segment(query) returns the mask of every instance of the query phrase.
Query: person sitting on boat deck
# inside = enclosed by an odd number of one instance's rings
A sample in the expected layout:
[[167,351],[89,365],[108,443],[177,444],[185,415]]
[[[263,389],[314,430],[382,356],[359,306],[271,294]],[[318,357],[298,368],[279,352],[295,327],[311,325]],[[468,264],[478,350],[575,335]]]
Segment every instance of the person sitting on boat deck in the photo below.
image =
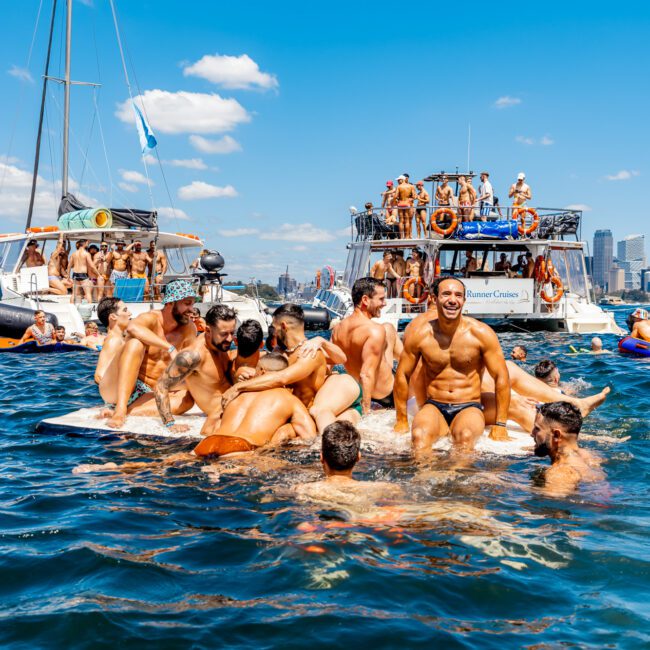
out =
[[436,188],[435,197],[438,207],[450,207],[452,203],[453,191],[449,185],[447,176],[443,176],[441,184]]
[[510,385],[507,368],[497,336],[490,327],[474,319],[462,315],[465,298],[465,286],[458,278],[437,278],[432,285],[438,316],[433,320],[421,320],[416,327],[405,334],[404,347],[396,373],[394,392],[396,411],[395,432],[408,432],[407,403],[410,379],[420,359],[427,388],[427,400],[412,422],[412,441],[415,456],[430,454],[434,442],[449,432],[454,446],[464,450],[471,450],[485,428],[485,423],[481,401],[481,377],[485,369],[495,381],[496,423],[491,427],[490,438],[497,440],[507,439],[506,421],[510,400]]
[[557,389],[559,393],[562,390],[559,388],[560,374],[558,367],[552,360],[544,359],[537,364],[534,369],[534,374],[536,378],[545,383],[551,387]]
[[91,321],[90,321],[85,324],[85,336],[81,339],[80,344],[95,350],[101,350],[106,335],[100,334],[97,324]]
[[101,324],[107,328],[107,334],[104,340],[97,363],[94,375],[94,379],[97,385],[102,398],[106,404],[115,404],[117,400],[117,394],[119,367],[119,360],[125,344],[126,331],[132,315],[128,307],[121,299],[114,297],[104,297],[97,305],[97,317]]
[[389,250],[384,251],[382,259],[375,262],[371,270],[370,274],[374,279],[385,282],[387,297],[392,298],[397,297],[397,282],[401,277],[393,267],[393,253]]
[[370,413],[371,400],[386,408],[393,408],[393,387],[394,383],[393,368],[393,354],[397,333],[392,325],[379,323],[371,319],[378,317],[386,303],[386,292],[383,284],[380,280],[370,277],[357,279],[352,287],[353,313],[341,321],[332,331],[332,341],[341,348],[346,357],[345,369],[358,383],[361,389],[361,404],[362,414]]
[[64,261],[67,262],[67,253],[64,242],[63,233],[61,233],[56,246],[50,257],[48,264],[48,277],[50,292],[56,295],[67,295],[68,289],[72,287],[72,282],[65,276]]
[[515,361],[519,361],[524,362],[527,360],[527,352],[528,352],[526,347],[522,345],[516,345],[512,348],[511,355],[511,359]]
[[133,250],[131,254],[131,266],[130,277],[134,279],[145,279],[145,286],[144,295],[149,296],[149,279],[147,276],[147,268],[149,268],[153,265],[153,261],[150,257],[147,252],[142,250],[142,242],[139,240],[135,240],[132,245],[133,246]]
[[524,265],[521,270],[523,278],[533,278],[534,274],[534,262],[532,253],[530,251],[526,251],[525,256],[525,261]]
[[155,266],[154,273],[154,300],[159,301],[161,298],[161,288],[164,282],[164,277],[168,267],[168,260],[166,255],[162,249],[156,249],[154,240],[152,240],[146,252],[151,260],[154,261],[151,263]]
[[630,321],[632,324],[631,333],[631,337],[650,342],[650,314],[646,309],[640,308],[636,308],[630,317]]
[[467,277],[472,273],[477,271],[478,267],[478,261],[474,256],[472,250],[466,250],[465,253],[466,258],[465,261],[465,265],[461,268],[461,272]]
[[70,256],[70,262],[72,266],[73,292],[73,300],[75,303],[83,290],[84,300],[88,303],[93,303],[93,298],[92,291],[93,285],[89,275],[89,271],[95,275],[99,275],[98,270],[94,263],[90,254],[87,249],[90,241],[86,239],[81,239],[76,242],[76,246],[77,250]]
[[21,264],[21,267],[32,268],[46,265],[45,259],[38,247],[38,243],[36,239],[32,239],[28,241]]
[[517,181],[511,185],[508,196],[513,199],[513,207],[518,207],[525,206],[527,202],[532,199],[532,193],[530,187],[525,182],[526,177],[524,173],[520,172],[517,177]]
[[501,253],[499,257],[499,261],[495,264],[494,269],[496,271],[505,272],[509,277],[511,269],[511,264],[507,257],[507,253]]
[[35,340],[38,345],[45,345],[53,342],[54,330],[54,326],[50,323],[46,321],[46,316],[45,312],[41,310],[34,311],[34,324],[28,327],[18,343],[21,344],[29,340]]
[[545,490],[551,494],[564,495],[575,490],[580,482],[594,482],[604,480],[605,474],[600,467],[601,459],[594,454],[580,447],[578,442],[583,418],[578,408],[564,400],[545,404],[539,406],[532,433],[535,444],[534,452],[537,457],[549,456],[552,466],[544,472]]
[[480,211],[480,220],[485,222],[491,214],[493,206],[494,199],[492,186],[489,180],[489,173],[486,171],[482,171],[480,175],[481,184],[478,191],[478,199]]
[[287,303],[279,307],[273,314],[273,323],[278,341],[284,348],[289,361],[289,367],[282,371],[237,383],[223,395],[223,408],[241,393],[266,390],[270,388],[291,387],[294,393],[310,411],[320,433],[329,424],[337,419],[358,420],[361,413],[361,397],[359,385],[354,378],[346,374],[329,374],[328,364],[344,364],[347,358],[338,346],[320,337],[308,341],[305,335],[303,310],[299,305]]
[[263,354],[261,348],[264,337],[262,328],[259,322],[253,319],[248,319],[242,323],[237,330],[235,339],[236,351],[231,351],[233,359],[233,370],[232,374],[234,382],[240,381],[252,378],[257,375],[257,366],[260,359]]
[[201,315],[200,310],[195,306],[190,313],[190,317],[195,326],[197,330],[197,333],[201,333],[205,331],[205,326],[206,324],[204,319]]
[[416,215],[416,222],[417,238],[426,237],[427,232],[428,216],[427,208],[430,201],[430,197],[424,186],[424,182],[419,180],[416,184],[417,192],[417,199],[418,203]]
[[107,296],[112,296],[117,279],[127,279],[129,276],[129,267],[131,254],[129,249],[125,249],[125,242],[122,238],[115,241],[115,247],[107,256],[108,267],[110,270],[110,275],[109,277],[110,285],[105,292]]
[[[189,312],[195,304],[196,294],[192,283],[186,280],[174,280],[168,284],[161,310],[152,310],[141,314],[130,321],[127,327],[128,337],[119,359],[117,390],[117,398],[114,412],[108,423],[110,427],[120,428],[124,425],[128,407],[133,415],[146,413],[136,410],[137,406],[148,401],[154,386],[178,351],[191,345],[197,340],[196,329],[189,317]],[[187,391],[179,391],[172,410],[183,412],[191,407],[192,401],[185,399]]]
[[412,232],[412,208],[416,194],[414,187],[407,181],[405,176],[401,175],[397,178],[398,185],[395,191],[395,198],[397,205],[400,237],[403,239],[410,239]]
[[[104,296],[104,291],[109,277],[107,256],[108,258],[108,244],[105,242],[101,242],[99,248],[94,244],[88,247],[88,251],[90,252],[94,263],[99,273],[95,278],[91,272],[88,274],[95,285],[94,294],[94,301],[99,302]],[[95,252],[91,251],[94,247]]]
[[[317,433],[315,424],[304,404],[286,388],[274,388],[258,392],[242,393],[228,404],[223,412],[219,426],[195,447],[194,453],[199,456],[221,456],[235,452],[251,451],[266,445],[279,445],[290,439],[297,437],[307,442],[312,441]],[[262,376],[284,370],[290,365],[285,356],[276,352],[260,357],[256,369],[256,376]]]
[[460,218],[460,221],[464,222],[473,221],[473,207],[472,192],[476,193],[468,184],[465,176],[459,176],[458,181],[459,185],[458,192],[458,214]]

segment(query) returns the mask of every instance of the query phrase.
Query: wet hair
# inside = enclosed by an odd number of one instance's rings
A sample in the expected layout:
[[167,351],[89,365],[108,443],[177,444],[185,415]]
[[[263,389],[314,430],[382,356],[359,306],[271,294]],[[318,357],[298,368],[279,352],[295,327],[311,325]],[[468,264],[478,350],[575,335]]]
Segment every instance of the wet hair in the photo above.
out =
[[440,277],[435,279],[431,286],[431,294],[437,297],[439,293],[439,288],[443,281],[454,280],[458,282],[463,286],[463,291],[465,295],[466,291],[466,288],[464,284],[460,279],[453,277]]
[[557,366],[553,361],[548,359],[544,359],[538,363],[534,370],[534,374],[537,379],[543,380],[547,379],[550,375],[557,367]]
[[118,305],[121,301],[121,299],[116,297],[103,297],[100,301],[97,307],[97,316],[99,321],[106,327],[108,327],[110,315],[116,313],[118,309]]
[[281,319],[285,319],[287,318],[292,319],[302,325],[304,324],[304,312],[301,306],[293,303],[285,303],[276,309],[273,314],[273,318]]
[[350,422],[344,421],[335,421],[324,429],[322,437],[322,451],[323,459],[332,470],[339,471],[349,470],[353,468],[358,460],[360,447],[360,435],[355,427]]
[[516,345],[513,347],[513,351],[518,348],[522,350],[525,356],[529,355],[528,354],[528,351],[526,347],[522,345]]
[[207,325],[214,327],[218,321],[229,321],[236,320],[237,314],[235,310],[223,304],[217,304],[209,309],[205,316],[205,320]]
[[258,321],[252,319],[248,319],[239,326],[236,333],[238,354],[244,357],[248,357],[252,355],[259,349],[263,339],[263,333],[262,328]]
[[265,371],[276,372],[286,369],[289,364],[288,360],[281,352],[272,352],[260,358],[259,363],[260,365]]
[[372,297],[376,288],[385,286],[383,281],[370,277],[363,277],[355,281],[352,288],[352,296],[353,304],[356,308],[360,304],[363,297],[365,296]]
[[567,433],[578,435],[580,432],[583,420],[580,410],[574,405],[568,402],[562,401],[546,403],[538,407],[538,412],[546,419],[559,424],[565,429]]

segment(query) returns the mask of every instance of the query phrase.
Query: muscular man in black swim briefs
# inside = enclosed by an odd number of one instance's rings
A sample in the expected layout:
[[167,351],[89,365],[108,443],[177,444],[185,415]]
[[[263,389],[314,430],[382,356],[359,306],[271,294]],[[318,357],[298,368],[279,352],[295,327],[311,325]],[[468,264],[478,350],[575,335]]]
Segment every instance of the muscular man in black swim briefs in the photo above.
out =
[[396,432],[408,432],[407,412],[408,382],[421,358],[428,400],[412,422],[412,439],[415,455],[423,455],[429,453],[435,441],[449,432],[454,446],[470,451],[484,430],[485,422],[481,400],[481,377],[485,368],[494,379],[496,398],[496,424],[491,428],[490,437],[496,440],[507,440],[506,422],[510,398],[510,385],[505,361],[496,335],[490,327],[472,318],[461,316],[465,298],[465,287],[460,280],[453,278],[439,278],[433,284],[432,289],[439,317],[430,320],[424,319],[406,332],[403,351],[397,371],[394,391],[397,420],[395,427]]

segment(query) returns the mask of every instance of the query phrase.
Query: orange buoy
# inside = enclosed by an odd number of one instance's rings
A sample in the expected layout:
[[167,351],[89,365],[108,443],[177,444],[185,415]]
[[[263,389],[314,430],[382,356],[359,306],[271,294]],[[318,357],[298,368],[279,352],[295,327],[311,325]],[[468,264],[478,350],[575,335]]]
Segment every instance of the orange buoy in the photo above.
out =
[[[458,218],[455,212],[450,208],[440,208],[431,215],[430,224],[431,228],[437,233],[444,236],[448,236],[454,232],[458,223]],[[437,222],[438,218],[445,215],[452,217],[450,226],[445,229],[441,228]]]
[[[530,235],[538,228],[540,220],[538,213],[532,208],[519,207],[513,211],[513,219],[521,218],[521,222],[518,226],[518,231],[520,235]],[[526,227],[526,215],[528,214],[533,218],[530,226]]]
[[[425,288],[423,280],[418,277],[411,277],[403,284],[402,295],[410,304],[419,304],[425,302],[428,298],[429,292]],[[419,285],[423,290],[419,298],[415,297],[411,292],[411,288]]]

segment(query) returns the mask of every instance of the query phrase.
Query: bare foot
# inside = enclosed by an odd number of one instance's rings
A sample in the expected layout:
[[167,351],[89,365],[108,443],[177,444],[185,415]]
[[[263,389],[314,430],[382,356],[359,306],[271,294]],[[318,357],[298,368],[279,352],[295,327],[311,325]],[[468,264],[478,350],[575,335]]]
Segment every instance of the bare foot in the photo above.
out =
[[394,426],[393,430],[397,433],[407,433],[410,431],[410,427],[408,421],[406,420],[398,420]]
[[110,407],[102,407],[96,417],[98,419],[103,419],[112,417],[114,414],[114,409]]
[[110,420],[107,423],[108,426],[112,428],[117,430],[121,429],[124,425],[126,419],[126,415],[114,413]]
[[578,400],[578,407],[580,408],[582,416],[585,417],[604,402],[611,390],[608,386],[599,393],[585,398],[583,398]]

